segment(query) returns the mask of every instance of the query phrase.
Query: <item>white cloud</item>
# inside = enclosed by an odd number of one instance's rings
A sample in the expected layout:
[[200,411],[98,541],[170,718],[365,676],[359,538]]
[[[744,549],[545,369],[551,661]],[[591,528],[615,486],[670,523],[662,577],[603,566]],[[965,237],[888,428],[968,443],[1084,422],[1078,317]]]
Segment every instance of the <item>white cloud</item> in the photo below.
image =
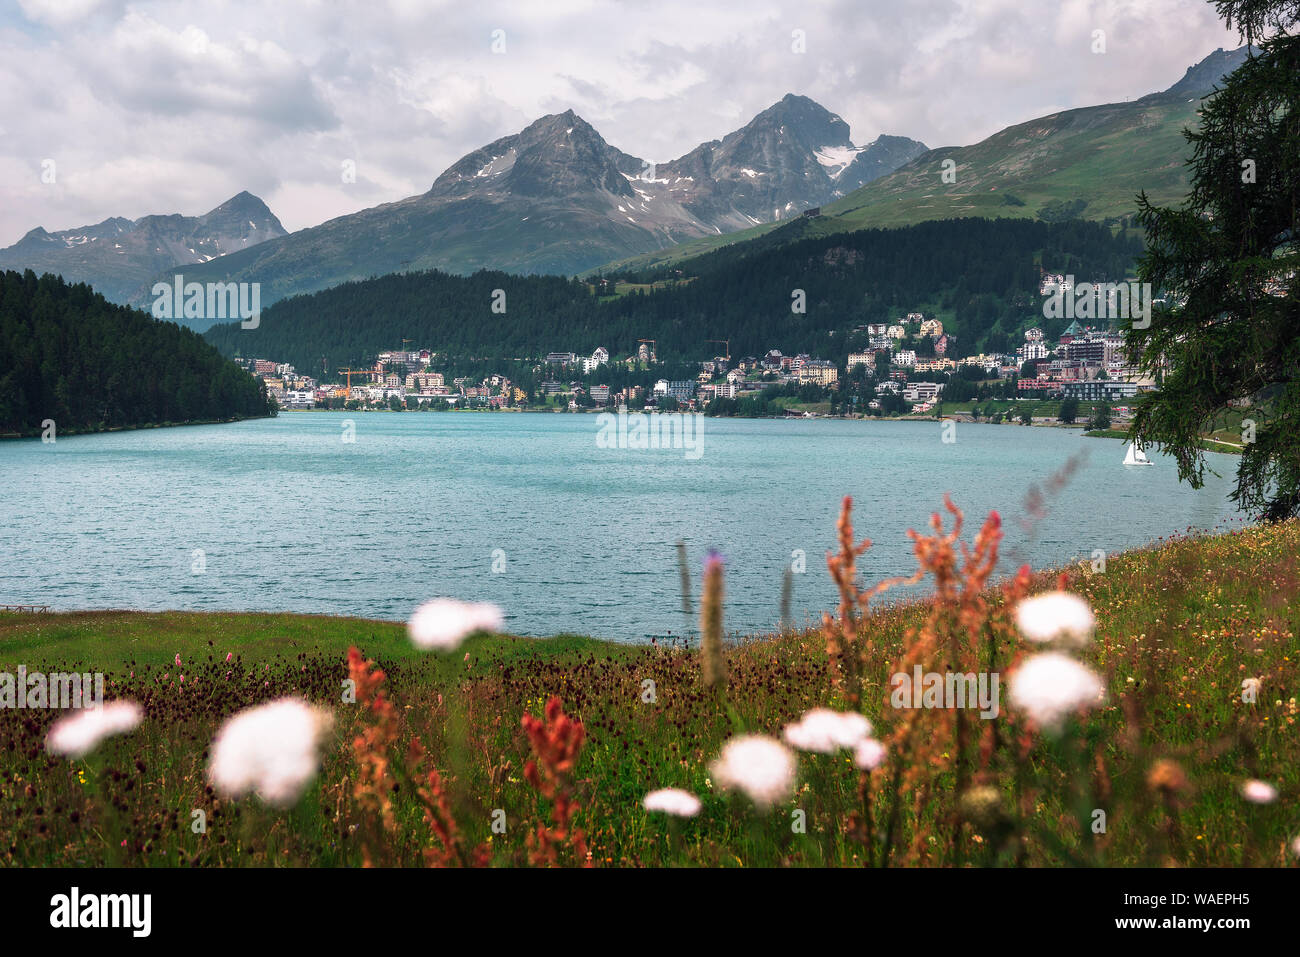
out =
[[[643,5],[601,0],[549,0],[545,4],[411,0],[361,2],[192,0],[20,0],[18,19],[0,14],[0,246],[12,243],[34,225],[65,229],[117,215],[206,211],[243,188],[262,196],[290,230],[427,190],[439,173],[463,155],[548,113],[574,108],[619,149],[660,163],[726,134],[789,92],[807,94],[849,123],[859,144],[883,132],[912,136],[934,146],[972,143],[1007,125],[1065,108],[1136,97],[1170,85],[1213,48],[1238,45],[1202,0],[1072,0],[1042,8],[1015,0],[821,0],[759,0],[742,8],[716,0],[669,0]],[[41,160],[58,160],[58,184],[40,182]],[[1107,54],[1090,53],[1093,29],[1107,31]],[[339,164],[356,161],[357,182],[343,183]],[[804,31],[807,53],[790,49],[793,30]],[[493,53],[493,30],[504,30],[506,53]]]
[[122,8],[123,4],[117,0],[18,0],[20,7],[27,18],[32,21],[60,26],[82,22],[95,15]]

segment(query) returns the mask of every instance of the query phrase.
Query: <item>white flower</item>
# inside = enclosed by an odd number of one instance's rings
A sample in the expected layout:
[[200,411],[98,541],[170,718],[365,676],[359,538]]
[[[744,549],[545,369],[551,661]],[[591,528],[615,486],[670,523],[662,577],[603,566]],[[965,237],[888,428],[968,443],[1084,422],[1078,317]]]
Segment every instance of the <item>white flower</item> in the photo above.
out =
[[1023,711],[1041,727],[1054,731],[1058,730],[1067,715],[1082,708],[1097,705],[1105,693],[1104,683],[1093,671],[1066,655],[1054,651],[1033,656],[1020,666],[1010,678],[1009,698],[1013,705]]
[[1244,783],[1241,788],[1241,794],[1247,801],[1257,804],[1268,804],[1274,802],[1278,795],[1277,789],[1273,786],[1264,781],[1252,779]]
[[408,625],[408,633],[413,643],[422,649],[453,650],[469,635],[477,631],[499,631],[503,624],[503,614],[500,608],[490,603],[469,603],[451,599],[437,599],[419,606],[412,615]]
[[718,759],[711,764],[710,769],[712,775],[723,789],[742,791],[759,807],[767,807],[791,794],[795,784],[796,762],[794,754],[779,742],[771,737],[755,735],[741,735],[730,740],[725,744]]
[[680,817],[693,817],[701,810],[701,802],[696,796],[685,790],[673,788],[655,790],[647,794],[643,801],[643,805],[647,811],[660,812]]
[[113,735],[130,732],[139,725],[143,717],[143,709],[138,703],[126,700],[114,700],[97,707],[83,709],[57,720],[47,734],[46,745],[50,752],[74,758],[81,758],[95,749],[102,740]]
[[1291,843],[1290,848],[1294,856],[1300,859],[1300,836],[1296,836]]
[[1075,595],[1062,591],[1052,591],[1023,600],[1015,607],[1016,624],[1027,639],[1036,643],[1044,643],[1059,639],[1069,646],[1081,647],[1089,641],[1095,627],[1095,618],[1087,602]]
[[297,698],[283,698],[236,713],[222,725],[213,743],[208,775],[217,790],[229,796],[239,796],[252,791],[269,804],[287,806],[295,802],[317,770],[319,746],[333,719],[329,713]]
[[875,770],[883,761],[887,752],[886,746],[881,742],[871,738],[866,738],[858,743],[855,750],[854,761],[859,768],[866,770]]
[[801,750],[827,754],[842,748],[851,748],[872,733],[872,725],[863,715],[851,712],[838,712],[823,708],[814,708],[805,713],[798,722],[786,725],[783,736],[787,743]]

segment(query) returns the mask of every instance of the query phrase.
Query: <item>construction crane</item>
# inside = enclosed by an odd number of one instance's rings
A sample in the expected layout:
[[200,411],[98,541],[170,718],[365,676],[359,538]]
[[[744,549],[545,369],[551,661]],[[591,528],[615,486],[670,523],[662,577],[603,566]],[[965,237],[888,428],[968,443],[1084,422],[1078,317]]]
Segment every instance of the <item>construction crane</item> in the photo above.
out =
[[350,378],[352,374],[365,375],[370,376],[379,374],[376,370],[370,369],[360,369],[354,370],[350,368],[345,368],[337,370],[338,374],[345,374],[347,377],[347,383],[345,393],[347,399],[351,399],[351,389]]
[[726,348],[726,358],[729,365],[730,363],[730,359],[729,340],[724,340],[708,339],[707,342],[718,344],[723,344]]

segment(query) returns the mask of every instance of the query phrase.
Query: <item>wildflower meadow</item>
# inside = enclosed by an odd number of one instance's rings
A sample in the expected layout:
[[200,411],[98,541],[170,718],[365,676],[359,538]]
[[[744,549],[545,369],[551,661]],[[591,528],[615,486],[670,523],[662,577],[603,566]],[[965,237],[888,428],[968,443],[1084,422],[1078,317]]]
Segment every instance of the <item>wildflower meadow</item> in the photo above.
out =
[[169,613],[0,614],[0,665],[106,674],[104,706],[72,712],[14,707],[0,711],[0,858],[7,866],[372,867],[658,867],[1289,866],[1300,856],[1300,775],[1296,691],[1300,526],[1296,521],[1163,540],[1092,566],[995,576],[1003,532],[996,513],[973,529],[951,502],[912,538],[917,570],[904,582],[927,584],[927,598],[890,599],[899,581],[863,582],[856,566],[871,544],[859,537],[846,499],[826,566],[841,598],[817,626],[743,637],[726,634],[725,559],[711,554],[699,573],[699,647],[634,646],[565,635],[538,640],[501,634],[502,609],[443,597],[418,609],[408,624],[292,615]]

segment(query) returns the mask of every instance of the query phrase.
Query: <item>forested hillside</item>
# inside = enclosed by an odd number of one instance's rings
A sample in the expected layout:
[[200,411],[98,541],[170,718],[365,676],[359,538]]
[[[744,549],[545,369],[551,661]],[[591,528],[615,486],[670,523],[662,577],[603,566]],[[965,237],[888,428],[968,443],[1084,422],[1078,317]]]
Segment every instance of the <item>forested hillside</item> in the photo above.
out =
[[58,433],[156,424],[229,419],[266,415],[270,412],[264,386],[222,356],[194,332],[127,307],[112,304],[85,284],[70,285],[54,275],[37,276],[31,272],[0,271],[0,433],[41,434],[43,420],[53,420]]
[[[696,359],[718,354],[722,347],[708,339],[729,339],[731,355],[758,354],[772,348],[842,359],[851,346],[848,333],[856,326],[923,309],[941,315],[963,354],[1015,346],[1020,329],[1044,324],[1038,287],[1042,268],[1094,280],[1119,280],[1129,274],[1142,245],[1137,236],[1088,222],[964,219],[808,239],[775,248],[732,247],[694,261],[696,274],[675,286],[617,296],[600,295],[589,283],[555,277],[522,277],[487,271],[464,277],[428,272],[389,275],[281,301],[264,312],[258,329],[243,330],[238,323],[214,327],[205,335],[227,355],[254,356],[292,362],[301,371],[317,374],[402,346],[402,341],[455,356],[535,358],[553,350],[586,353],[602,345],[616,356],[634,353],[639,339],[655,339],[660,359]],[[798,290],[803,290],[804,312],[797,312]]]

